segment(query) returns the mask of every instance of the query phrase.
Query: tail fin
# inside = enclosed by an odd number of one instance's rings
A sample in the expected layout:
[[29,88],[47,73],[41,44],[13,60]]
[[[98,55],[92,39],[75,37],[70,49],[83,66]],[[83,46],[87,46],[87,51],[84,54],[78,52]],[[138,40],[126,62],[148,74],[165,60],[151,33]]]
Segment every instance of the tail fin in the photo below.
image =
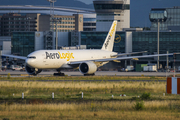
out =
[[116,31],[117,21],[114,21],[107,36],[103,45],[101,49],[101,50],[112,51],[113,50],[114,42],[115,35]]

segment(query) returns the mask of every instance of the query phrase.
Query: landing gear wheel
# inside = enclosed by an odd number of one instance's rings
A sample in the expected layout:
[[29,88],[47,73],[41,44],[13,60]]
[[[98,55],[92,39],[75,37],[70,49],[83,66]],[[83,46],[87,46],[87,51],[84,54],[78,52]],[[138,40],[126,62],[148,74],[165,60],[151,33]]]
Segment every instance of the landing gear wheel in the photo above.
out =
[[84,74],[84,76],[94,76],[96,74],[94,73],[92,74]]
[[61,73],[60,69],[57,69],[57,72],[59,73],[54,73],[54,76],[65,76],[65,74],[63,73]]
[[61,73],[54,73],[54,76],[65,76],[65,74],[60,72]]

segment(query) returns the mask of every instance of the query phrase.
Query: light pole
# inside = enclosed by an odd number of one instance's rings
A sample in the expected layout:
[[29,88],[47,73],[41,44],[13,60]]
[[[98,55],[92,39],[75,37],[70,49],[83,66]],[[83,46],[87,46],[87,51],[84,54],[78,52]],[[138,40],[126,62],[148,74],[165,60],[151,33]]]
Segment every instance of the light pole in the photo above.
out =
[[57,30],[58,32],[57,26],[57,22],[59,21],[56,21],[56,51],[58,48],[58,33]]
[[173,54],[174,64],[174,76],[172,77],[175,77],[175,65],[176,53]]
[[[156,24],[157,23],[158,30],[157,31],[157,54],[159,55],[159,34],[160,30],[159,25],[160,27],[160,22],[166,22],[168,14],[167,16],[167,12],[166,9],[158,9],[154,8],[156,9],[152,8],[149,15],[149,18],[152,23],[152,24]],[[158,57],[157,62],[157,69],[161,68],[159,66],[159,56],[156,56]]]
[[[167,54],[167,56],[166,65],[167,63],[166,68],[166,80],[167,78],[167,74],[169,66],[169,58]],[[168,54],[169,54],[168,50],[167,53]]]
[[[61,20],[60,18],[52,18],[53,22],[57,22],[56,23],[56,51],[58,48],[58,28],[57,30],[58,26],[57,23],[62,21]],[[55,23],[53,23],[53,24],[54,24]]]
[[[159,18],[157,22],[158,26],[157,39],[157,50],[158,56],[159,54],[159,23],[160,25]],[[157,68],[159,69],[159,55],[158,57],[157,64]]]
[[[50,2],[50,15],[52,19],[52,22],[56,22],[56,51],[58,48],[58,33],[57,30],[58,32],[57,27],[57,22],[60,22],[58,21],[59,19],[58,18],[54,18],[54,3],[58,0],[48,0],[46,1]],[[52,14],[52,10],[53,8],[53,12]],[[54,30],[53,28],[52,32]],[[53,24],[54,26],[54,23]]]
[[[54,3],[57,1],[55,0],[48,0],[46,1],[50,2],[50,16],[51,14],[54,18]],[[53,6],[53,15],[51,12]]]
[[30,30],[30,21],[31,17],[26,18],[29,20],[29,32]]
[[[167,54],[167,62],[166,65],[167,63],[167,70],[169,67],[169,59],[168,55]],[[167,51],[167,53],[168,54],[169,54],[169,51]]]

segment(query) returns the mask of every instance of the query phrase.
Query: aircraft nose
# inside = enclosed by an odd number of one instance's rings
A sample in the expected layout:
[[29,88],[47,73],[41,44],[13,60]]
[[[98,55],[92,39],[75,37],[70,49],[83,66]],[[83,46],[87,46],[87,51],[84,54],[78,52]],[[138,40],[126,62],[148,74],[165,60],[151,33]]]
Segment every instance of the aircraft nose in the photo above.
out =
[[32,67],[34,67],[36,63],[35,60],[31,59],[26,59],[26,64],[27,64]]

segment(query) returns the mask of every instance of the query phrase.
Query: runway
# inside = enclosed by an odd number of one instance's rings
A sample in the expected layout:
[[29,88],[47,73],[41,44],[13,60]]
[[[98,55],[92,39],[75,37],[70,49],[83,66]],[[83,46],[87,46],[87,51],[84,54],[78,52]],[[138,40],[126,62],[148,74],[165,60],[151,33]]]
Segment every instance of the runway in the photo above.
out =
[[[166,72],[168,73],[164,72],[126,72],[110,71],[98,71],[94,74],[97,76],[162,76],[166,77],[164,76],[174,75],[174,73],[172,72]],[[23,76],[28,75],[28,73],[24,71],[22,72],[23,71],[19,71],[5,70],[7,71],[2,71],[1,70],[0,75],[7,75],[9,73],[12,75],[18,75]],[[63,71],[62,72],[66,74],[64,75],[73,76],[83,76],[83,73],[82,75],[79,71],[71,72]],[[39,74],[37,75],[52,75],[57,71],[44,71]],[[180,72],[176,72],[175,75],[180,74]]]

